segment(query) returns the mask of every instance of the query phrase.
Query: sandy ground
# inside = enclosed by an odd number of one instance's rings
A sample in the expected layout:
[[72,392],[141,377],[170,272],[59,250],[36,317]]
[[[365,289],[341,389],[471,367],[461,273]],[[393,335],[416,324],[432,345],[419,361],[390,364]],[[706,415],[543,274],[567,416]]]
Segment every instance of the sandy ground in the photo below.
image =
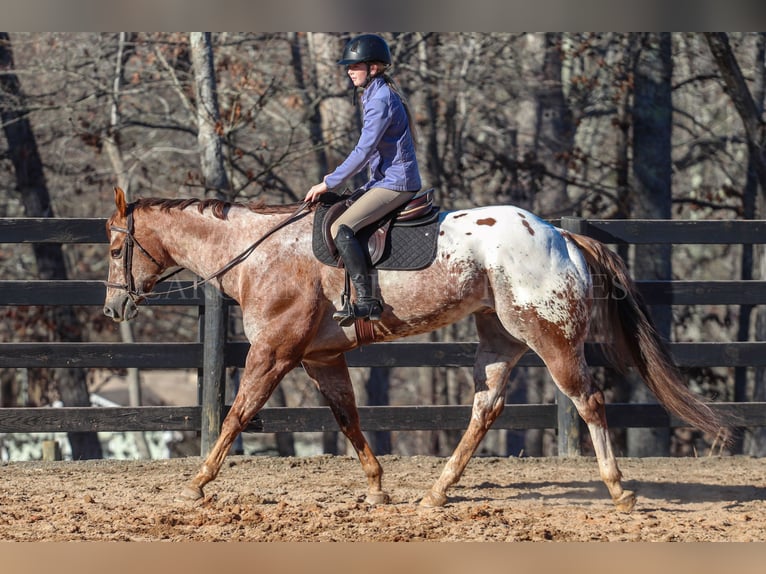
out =
[[192,504],[176,497],[202,461],[196,457],[150,461],[11,462],[0,465],[0,540],[15,541],[481,541],[766,541],[766,460],[741,457],[619,459],[626,487],[637,491],[639,499],[632,514],[615,511],[593,459],[473,458],[460,483],[451,489],[448,504],[440,509],[423,509],[416,504],[437,477],[445,460],[440,458],[385,456],[380,459],[385,471],[384,486],[393,499],[389,505],[371,506],[364,502],[366,483],[358,461],[353,457],[325,455],[299,458],[229,456],[218,478],[207,487],[205,499]]

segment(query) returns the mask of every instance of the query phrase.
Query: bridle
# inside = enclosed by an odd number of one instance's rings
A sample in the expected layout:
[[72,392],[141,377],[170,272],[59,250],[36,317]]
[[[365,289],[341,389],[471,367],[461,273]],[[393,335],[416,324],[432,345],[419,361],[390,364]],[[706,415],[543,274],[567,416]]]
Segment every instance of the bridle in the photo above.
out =
[[[142,246],[134,234],[134,220],[133,216],[135,203],[128,206],[125,227],[114,225],[110,226],[111,231],[126,234],[126,239],[121,251],[120,257],[123,258],[123,273],[126,283],[104,282],[107,287],[124,290],[136,306],[145,299],[149,293],[136,288],[135,281],[132,272],[133,255],[136,248],[155,265],[160,271],[164,266]],[[261,244],[265,239],[283,227],[297,220],[299,215],[310,206],[310,202],[305,201],[300,204],[297,210],[268,230],[250,246],[206,278],[194,281],[192,285],[166,291],[162,295],[183,291],[190,288],[196,289],[201,285],[220,277],[247,258],[257,246]],[[181,272],[183,267],[168,270],[155,281],[156,285]]]
[[[142,290],[136,287],[135,280],[132,271],[132,266],[135,247],[156,266],[159,270],[163,269],[163,265],[143,247],[134,234],[134,228],[133,205],[129,205],[126,219],[126,227],[111,225],[110,228],[112,232],[124,233],[126,236],[125,242],[122,247],[120,256],[123,260],[123,272],[126,282],[122,283],[105,282],[106,286],[112,288],[125,290],[132,301],[137,304],[144,300],[148,294]],[[183,269],[179,268],[159,277],[155,284],[166,280],[179,272]]]

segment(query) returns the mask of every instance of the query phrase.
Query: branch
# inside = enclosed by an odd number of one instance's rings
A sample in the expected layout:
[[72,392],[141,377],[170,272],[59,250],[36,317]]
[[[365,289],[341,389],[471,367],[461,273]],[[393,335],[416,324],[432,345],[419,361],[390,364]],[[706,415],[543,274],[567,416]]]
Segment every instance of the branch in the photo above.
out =
[[196,111],[195,107],[187,96],[174,70],[162,53],[158,46],[154,45],[154,52],[158,59],[170,76],[173,87],[183,105],[190,114],[190,118],[196,122]]
[[753,158],[762,193],[766,193],[766,132],[755,102],[748,88],[736,58],[732,50],[726,33],[716,33],[710,32],[704,34],[724,81],[727,92],[731,98],[743,123]]

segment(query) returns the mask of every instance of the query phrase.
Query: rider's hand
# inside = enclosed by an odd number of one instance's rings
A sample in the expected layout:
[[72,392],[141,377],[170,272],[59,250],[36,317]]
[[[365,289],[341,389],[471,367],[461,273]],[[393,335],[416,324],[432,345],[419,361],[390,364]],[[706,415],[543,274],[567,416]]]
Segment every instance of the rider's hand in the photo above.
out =
[[317,184],[310,188],[308,192],[305,197],[305,201],[311,203],[317,200],[320,195],[328,191],[326,183],[322,182]]

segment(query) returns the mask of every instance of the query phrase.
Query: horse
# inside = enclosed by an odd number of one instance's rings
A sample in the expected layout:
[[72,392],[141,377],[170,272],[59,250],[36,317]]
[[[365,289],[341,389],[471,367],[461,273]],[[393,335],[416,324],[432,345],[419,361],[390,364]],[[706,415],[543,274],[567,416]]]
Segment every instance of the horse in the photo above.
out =
[[[604,396],[589,371],[584,352],[585,339],[597,332],[604,338],[604,351],[619,369],[634,367],[663,406],[696,428],[718,436],[724,425],[713,409],[686,386],[622,259],[600,241],[559,228],[525,210],[508,204],[440,212],[436,256],[431,265],[419,270],[378,270],[376,283],[385,306],[381,319],[369,325],[375,343],[429,332],[473,315],[479,342],[473,368],[474,394],[469,424],[437,479],[418,504],[426,508],[446,505],[448,489],[458,482],[478,445],[503,409],[507,381],[516,362],[530,349],[542,359],[556,385],[574,404],[590,433],[600,475],[618,511],[631,512],[637,499],[634,492],[625,489],[608,433]],[[361,430],[359,415],[344,353],[361,345],[355,326],[340,327],[332,318],[344,286],[344,270],[319,262],[312,251],[311,240],[315,206],[304,204],[296,213],[295,206],[235,203],[211,199],[143,198],[128,204],[123,191],[115,187],[115,209],[106,224],[110,258],[103,313],[117,322],[135,318],[140,302],[175,268],[185,268],[210,282],[241,305],[243,328],[250,345],[238,390],[215,443],[196,474],[178,495],[192,501],[204,498],[204,487],[216,478],[234,440],[267,401],[283,376],[300,365],[328,403],[339,427],[354,448],[367,480],[366,502],[376,505],[390,502],[390,495],[382,489],[382,468]]]

